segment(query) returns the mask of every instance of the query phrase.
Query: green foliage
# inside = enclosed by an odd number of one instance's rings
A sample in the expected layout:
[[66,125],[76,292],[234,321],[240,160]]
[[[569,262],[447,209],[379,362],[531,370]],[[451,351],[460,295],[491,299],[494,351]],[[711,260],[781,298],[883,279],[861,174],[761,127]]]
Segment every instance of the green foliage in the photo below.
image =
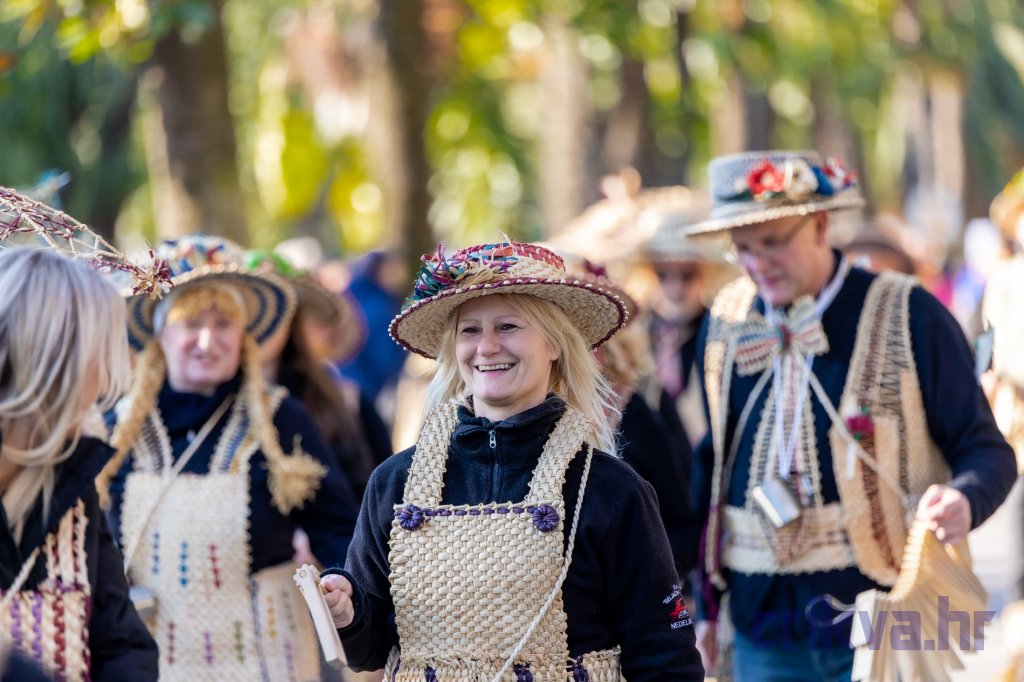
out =
[[[454,26],[431,37],[442,43],[425,135],[434,204],[430,217],[439,235],[459,243],[491,238],[500,230],[525,239],[541,234],[536,208],[537,136],[545,121],[538,84],[545,64],[546,19],[556,15],[573,29],[589,73],[591,102],[598,131],[621,99],[620,70],[626,61],[643,65],[650,128],[660,163],[685,160],[696,178],[710,156],[713,116],[733,78],[767,102],[775,119],[773,144],[807,146],[826,106],[847,125],[864,154],[865,176],[887,179],[871,187],[881,204],[899,201],[902,150],[892,142],[894,95],[902,81],[950,74],[965,83],[964,118],[968,148],[986,191],[994,191],[1024,155],[1024,24],[1024,8],[1013,0],[824,0],[812,3],[805,0],[463,0],[448,7],[460,15]],[[9,0],[0,7],[0,44],[17,46],[0,54],[0,134],[5,156],[0,181],[27,184],[47,167],[71,168],[80,187],[122,198],[140,182],[139,164],[126,147],[112,147],[103,132],[132,90],[135,71],[151,53],[155,41],[169,31],[181,31],[186,40],[216,28],[217,3],[208,0]],[[349,251],[367,248],[383,235],[384,201],[376,181],[367,140],[351,137],[334,139],[320,131],[309,93],[290,79],[280,31],[290,12],[308,8],[308,0],[225,0],[223,17],[231,67],[231,105],[236,124],[241,174],[258,242],[267,243],[310,228]],[[354,0],[332,0],[337,22],[344,28],[367,19]],[[76,189],[74,204],[87,212],[89,198]],[[102,172],[105,182],[89,184],[88,177]],[[13,65],[4,69],[5,55],[13,55]]]
[[5,161],[0,166],[0,184],[27,187],[34,185],[42,175],[51,169],[70,172],[73,181],[63,193],[65,209],[109,235],[112,231],[119,204],[140,182],[140,168],[130,143],[130,115],[134,94],[134,80],[106,59],[98,58],[79,65],[64,59],[56,48],[60,40],[53,22],[43,17],[42,23],[32,27],[30,40],[23,27],[14,22],[0,22],[0,45],[11,47],[0,51],[6,66],[0,73],[0,146]]

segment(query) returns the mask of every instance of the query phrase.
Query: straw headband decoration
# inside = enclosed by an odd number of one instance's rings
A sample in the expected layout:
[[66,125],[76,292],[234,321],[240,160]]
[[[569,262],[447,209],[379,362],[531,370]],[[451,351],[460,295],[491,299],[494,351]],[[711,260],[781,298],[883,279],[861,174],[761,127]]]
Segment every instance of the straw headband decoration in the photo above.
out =
[[[245,270],[244,252],[239,245],[224,238],[202,234],[193,234],[174,240],[165,241],[157,246],[156,253],[168,266],[171,283],[182,291],[198,284],[219,281],[235,284],[246,302],[247,321],[246,330],[259,344],[263,344],[277,329],[290,321],[296,307],[296,295],[291,286],[272,273],[250,273]],[[148,297],[136,295],[127,299],[129,342],[140,351],[154,335],[154,311],[157,303]]]
[[112,276],[120,273],[130,279],[127,289],[130,294],[158,300],[172,289],[171,273],[166,261],[149,249],[145,263],[133,263],[122,253],[88,227],[66,214],[9,188],[0,187],[0,248],[7,242],[15,242],[15,235],[36,236],[50,248],[72,258],[86,260],[89,265],[102,274]]
[[857,174],[844,168],[840,161],[830,158],[822,161],[816,152],[767,151],[736,154],[714,159],[708,167],[714,204],[709,219],[688,227],[685,234],[692,235],[719,231],[791,216],[802,216],[817,212],[857,208],[865,205],[858,189]]
[[541,246],[517,242],[501,242],[470,247],[448,255],[442,242],[435,253],[423,256],[412,294],[389,327],[392,338],[407,349],[429,358],[437,358],[445,327],[452,313],[467,300],[488,294],[529,294],[549,301],[559,306],[592,347],[598,347],[625,323],[627,312],[623,302],[614,290],[582,279],[567,277],[564,261],[556,254]]

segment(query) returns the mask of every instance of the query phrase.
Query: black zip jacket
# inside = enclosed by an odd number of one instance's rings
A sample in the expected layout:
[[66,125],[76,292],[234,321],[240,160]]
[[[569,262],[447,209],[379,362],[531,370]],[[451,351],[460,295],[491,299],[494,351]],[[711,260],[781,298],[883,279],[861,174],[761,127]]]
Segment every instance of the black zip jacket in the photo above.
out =
[[[41,501],[27,519],[20,544],[16,542],[10,530],[6,516],[0,504],[0,588],[7,591],[30,553],[43,543],[46,535],[56,529],[61,518],[82,499],[88,520],[85,533],[85,547],[91,592],[91,610],[89,618],[90,671],[92,679],[98,682],[141,682],[158,679],[158,654],[156,644],[139,618],[130,600],[121,558],[99,506],[94,480],[113,452],[107,445],[96,439],[82,438],[71,456],[57,467],[55,487],[48,521],[44,527]],[[45,558],[40,555],[22,590],[33,590],[46,576]],[[3,682],[24,679],[26,661],[16,661],[2,678]]]
[[[673,558],[652,487],[622,461],[595,450],[575,544],[573,560],[563,588],[564,609],[568,617],[568,645],[571,656],[621,645],[623,674],[630,682],[703,680],[703,668],[695,646],[694,627],[682,599]],[[359,671],[383,668],[389,651],[397,642],[394,608],[390,592],[389,537],[395,506],[401,502],[414,447],[392,457],[374,471],[364,498],[345,571],[334,569],[327,572],[346,574],[354,584],[355,621],[340,632],[350,664]],[[522,501],[546,439],[565,410],[562,400],[550,396],[544,403],[501,422],[491,422],[461,409],[449,452],[442,503],[454,505]],[[567,517],[574,513],[586,453],[583,449],[569,466],[564,489]]]

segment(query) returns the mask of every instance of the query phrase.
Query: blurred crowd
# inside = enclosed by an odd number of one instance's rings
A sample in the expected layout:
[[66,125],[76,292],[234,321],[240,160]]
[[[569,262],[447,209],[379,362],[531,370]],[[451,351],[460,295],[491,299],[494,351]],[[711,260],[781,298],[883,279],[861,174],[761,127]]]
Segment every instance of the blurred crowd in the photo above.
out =
[[[162,301],[140,293],[128,298],[127,318],[112,311],[109,290],[87,295],[89,272],[63,273],[47,252],[0,251],[0,281],[17,270],[23,279],[0,295],[36,307],[76,290],[76,309],[52,310],[53,322],[30,333],[13,327],[34,318],[9,300],[0,307],[0,416],[6,459],[39,475],[31,481],[0,466],[5,514],[0,549],[6,595],[2,609],[15,651],[38,650],[34,662],[60,679],[105,679],[154,679],[158,656],[164,679],[338,679],[340,674],[319,666],[315,632],[289,577],[298,564],[344,567],[360,513],[374,504],[371,477],[381,463],[418,442],[436,362],[394,343],[392,321],[409,307],[409,282],[417,279],[400,250],[377,250],[349,259],[329,259],[313,238],[292,239],[270,250],[252,251],[213,235],[189,235],[156,248],[175,287]],[[602,182],[603,198],[540,245],[562,258],[566,279],[615,293],[629,315],[625,327],[592,352],[614,396],[615,452],[653,487],[679,583],[678,606],[696,599],[701,620],[715,620],[721,589],[710,587],[705,555],[708,514],[702,499],[700,449],[717,414],[709,408],[704,354],[715,295],[744,275],[744,261],[786,246],[767,241],[748,252],[723,230],[696,236],[692,228],[710,217],[712,198],[688,187],[643,188],[635,171],[627,170]],[[992,204],[990,217],[973,219],[953,236],[891,216],[844,216],[828,233],[839,262],[871,273],[894,272],[912,276],[952,314],[973,351],[974,370],[1001,431],[1024,465],[1024,367],[1016,345],[1024,332],[1024,309],[1014,294],[1024,285],[1024,173],[1012,179]],[[730,677],[728,634],[718,631],[714,653],[699,640],[706,670]],[[133,359],[131,377],[125,376],[113,337],[101,328],[127,326]],[[52,401],[54,418],[45,428],[23,422],[32,402]],[[90,398],[125,395],[98,414],[75,395],[91,393]],[[382,673],[344,672],[344,679],[381,679]],[[39,607],[11,595],[34,590]],[[12,668],[5,679],[29,679],[27,669]],[[72,362],[65,357],[72,343],[81,344]],[[437,258],[456,250],[440,244]],[[74,640],[74,627],[92,634]]]

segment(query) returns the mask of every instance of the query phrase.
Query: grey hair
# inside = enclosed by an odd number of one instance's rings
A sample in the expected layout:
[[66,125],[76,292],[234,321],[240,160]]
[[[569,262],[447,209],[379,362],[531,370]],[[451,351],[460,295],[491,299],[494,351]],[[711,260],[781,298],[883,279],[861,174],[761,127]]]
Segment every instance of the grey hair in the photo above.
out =
[[[22,468],[3,493],[3,502],[12,529],[19,538],[26,518],[42,492],[44,516],[48,514],[53,487],[55,466],[71,455],[77,445],[86,418],[92,409],[109,410],[130,384],[130,372],[125,303],[114,287],[81,261],[74,261],[50,251],[28,248],[0,250],[0,375],[0,431],[4,435],[0,456]],[[91,381],[98,382],[99,404],[88,404],[83,398]]]

